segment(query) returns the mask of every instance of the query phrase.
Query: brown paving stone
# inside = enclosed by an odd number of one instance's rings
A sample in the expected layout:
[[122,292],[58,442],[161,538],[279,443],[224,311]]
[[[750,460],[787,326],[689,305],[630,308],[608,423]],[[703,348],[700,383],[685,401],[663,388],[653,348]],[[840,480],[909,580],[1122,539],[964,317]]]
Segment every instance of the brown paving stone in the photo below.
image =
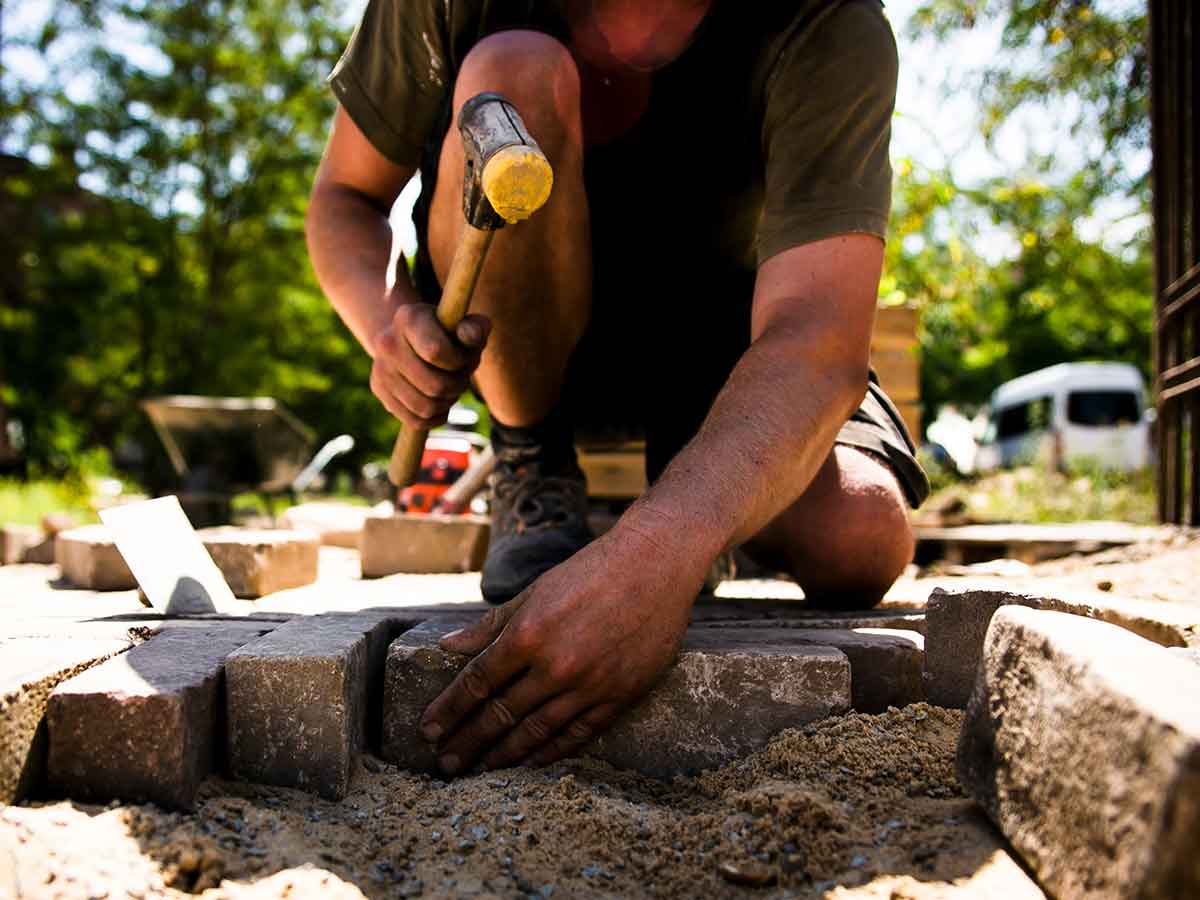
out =
[[94,638],[55,638],[33,637],[0,640],[0,804],[12,804],[27,796],[41,783],[45,767],[46,749],[45,711],[50,694],[60,682],[132,646],[132,642],[126,635]]
[[107,528],[102,525],[89,525],[63,531],[57,535],[55,549],[56,560],[65,579],[78,588],[104,591],[129,590],[136,587],[136,580],[116,546]]
[[292,619],[270,634],[233,652],[226,661],[226,704],[228,723],[228,764],[231,775],[242,780],[305,789],[335,800],[345,795],[356,756],[372,743],[378,732],[377,717],[384,659],[390,639],[413,622],[401,611],[373,610],[361,613],[333,613]]
[[304,586],[317,581],[320,541],[314,533],[302,531],[251,529],[220,527],[199,530],[198,535],[236,597],[246,599],[258,598],[277,591]]
[[1200,820],[1200,670],[1193,663],[1121,628],[1076,616],[1005,605],[992,618],[974,691],[967,709],[958,750],[958,777],[1046,886],[1058,898],[1176,898],[1200,896],[1200,854],[1196,854]]
[[[655,689],[590,746],[587,754],[659,778],[710,768],[762,747],[777,732],[848,710],[851,696],[850,663],[842,652],[831,647],[751,642],[730,637],[722,629],[691,629],[678,660]],[[451,682],[468,658],[438,650],[436,640],[457,624],[428,623],[394,641],[389,651],[385,679],[383,757],[409,769],[432,770],[434,756],[417,731],[420,715],[431,700]]]
[[199,782],[214,769],[220,748],[223,697],[222,668],[227,654],[271,628],[267,623],[209,623],[203,628],[169,626],[132,650],[59,684],[51,695],[47,712],[49,751],[46,780],[53,791],[79,801],[151,801],[168,808],[192,809]]
[[28,562],[27,556],[31,549],[35,548],[44,542],[45,536],[42,530],[35,526],[15,524],[0,525],[0,565],[10,565]]
[[478,571],[481,567],[486,553],[490,528],[487,518],[471,515],[403,515],[371,516],[366,519],[363,527],[361,549],[362,574],[365,579],[401,573],[448,573]]

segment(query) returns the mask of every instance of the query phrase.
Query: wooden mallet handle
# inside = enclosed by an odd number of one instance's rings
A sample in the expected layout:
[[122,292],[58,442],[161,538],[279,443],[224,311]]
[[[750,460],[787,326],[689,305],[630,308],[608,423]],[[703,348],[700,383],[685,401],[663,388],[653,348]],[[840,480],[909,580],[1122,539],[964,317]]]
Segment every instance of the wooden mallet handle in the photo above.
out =
[[[547,158],[529,135],[513,105],[499,94],[485,93],[472,98],[462,107],[458,122],[465,149],[464,195],[465,226],[457,245],[437,309],[437,319],[450,334],[465,316],[495,231],[506,223],[515,223],[529,217],[547,201],[554,177]],[[389,480],[400,489],[412,483],[420,467],[427,431],[402,426],[394,447],[388,470]]]

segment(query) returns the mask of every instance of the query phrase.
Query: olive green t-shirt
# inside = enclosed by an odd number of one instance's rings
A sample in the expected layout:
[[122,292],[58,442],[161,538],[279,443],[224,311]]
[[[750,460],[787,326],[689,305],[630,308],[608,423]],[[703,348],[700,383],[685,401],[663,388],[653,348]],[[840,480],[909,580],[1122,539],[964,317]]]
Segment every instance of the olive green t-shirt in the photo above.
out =
[[[585,172],[596,259],[629,261],[642,254],[656,266],[704,265],[745,271],[789,247],[854,231],[884,237],[890,204],[891,174],[888,151],[897,73],[896,44],[879,0],[764,0],[753,4],[716,0],[683,54],[651,76],[647,107],[633,127],[619,137],[585,148]],[[454,78],[466,54],[480,38],[507,28],[534,28],[571,43],[560,0],[371,0],[330,80],[339,101],[375,148],[392,162],[412,166],[429,165],[445,133]]]

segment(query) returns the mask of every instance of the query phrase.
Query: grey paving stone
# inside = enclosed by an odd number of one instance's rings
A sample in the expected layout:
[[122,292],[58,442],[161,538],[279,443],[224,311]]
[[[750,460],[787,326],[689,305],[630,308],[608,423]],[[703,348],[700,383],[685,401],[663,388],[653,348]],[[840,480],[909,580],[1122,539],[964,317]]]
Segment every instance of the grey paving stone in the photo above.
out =
[[1108,622],[1164,646],[1185,646],[1193,643],[1200,620],[1200,611],[1178,610],[1163,604],[1154,604],[1081,594],[1049,597],[995,590],[974,590],[951,592],[937,587],[930,596],[926,613],[925,689],[929,702],[950,708],[963,708],[970,696],[981,657],[984,637],[993,614],[1002,606],[1014,605],[1067,613]]
[[1200,854],[1196,853],[1200,822],[1200,670],[1192,663],[1116,626],[1071,615],[1006,605],[995,614],[987,634],[982,666],[966,713],[958,750],[958,777],[1048,889],[1058,898],[1176,898],[1200,896]]
[[413,771],[435,771],[436,755],[433,749],[419,734],[419,722],[427,705],[452,682],[469,657],[440,650],[436,644],[445,634],[478,620],[477,616],[450,616],[423,623],[396,638],[389,647],[384,677],[381,757]]
[[[588,748],[588,755],[659,778],[714,767],[765,745],[777,732],[848,710],[851,697],[850,664],[844,653],[832,647],[786,643],[764,644],[740,640],[719,629],[691,629],[679,658],[655,690]],[[417,732],[420,717],[427,704],[451,682],[468,658],[437,649],[437,638],[457,625],[433,623],[410,632],[391,644],[385,678],[383,758],[414,770],[432,770],[435,757]]]
[[388,644],[394,636],[414,622],[402,612],[373,610],[360,613],[337,613],[291,619],[270,634],[235,651],[226,660],[226,705],[228,724],[228,766],[233,777],[258,783],[301,788],[335,800],[346,795],[355,758],[377,738],[383,664]]
[[89,525],[63,531],[57,535],[55,546],[56,563],[61,567],[63,577],[77,587],[92,590],[129,590],[136,587],[136,580],[116,546],[107,528],[102,525]]
[[719,625],[723,627],[761,627],[766,624],[772,627],[793,628],[834,628],[838,629],[883,628],[925,633],[925,610],[902,609],[898,610],[885,609],[842,612],[808,609],[796,603],[744,600],[712,600],[699,602],[693,607],[692,622],[699,625]]
[[[854,710],[867,713],[885,712],[890,706],[901,707],[924,700],[923,674],[924,658],[924,639],[918,632],[881,628],[817,628],[787,627],[785,623],[771,622],[768,627],[746,628],[731,628],[726,624],[692,629],[694,633],[719,632],[721,644],[727,647],[831,646],[846,654],[851,666],[851,706]],[[794,626],[802,623],[787,623]]]
[[401,573],[447,573],[477,571],[481,568],[486,552],[490,529],[489,521],[483,517],[471,515],[402,515],[372,516],[364,521],[360,551],[363,577],[371,578]]
[[29,795],[43,780],[46,757],[45,711],[50,694],[60,682],[114,655],[129,649],[133,643],[126,635],[95,638],[30,637],[0,640],[0,804],[13,804]]
[[301,531],[252,529],[221,527],[200,530],[198,534],[235,596],[244,599],[255,599],[280,590],[300,587],[315,582],[318,575],[320,539],[313,533]]
[[53,791],[76,800],[101,802],[114,799],[136,802],[150,801],[169,808],[192,809],[199,782],[216,768],[222,737],[222,666],[228,653],[260,636],[269,624],[210,623],[206,629],[169,626],[140,645],[58,685],[50,697],[47,713],[49,740],[47,783]]

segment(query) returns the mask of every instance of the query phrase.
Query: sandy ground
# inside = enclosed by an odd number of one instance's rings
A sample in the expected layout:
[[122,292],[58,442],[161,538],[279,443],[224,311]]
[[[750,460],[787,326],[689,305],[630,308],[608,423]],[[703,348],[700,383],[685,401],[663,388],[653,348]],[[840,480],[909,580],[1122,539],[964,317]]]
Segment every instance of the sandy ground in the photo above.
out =
[[0,896],[29,898],[174,897],[489,897],[535,896],[729,897],[1013,898],[1042,896],[1007,854],[955,782],[952,762],[961,714],[920,705],[878,716],[851,715],[782,734],[761,752],[717,771],[665,784],[588,761],[573,761],[538,770],[507,770],[447,782],[411,775],[367,757],[346,800],[332,804],[296,791],[210,780],[194,815],[168,814],[150,806],[90,806],[66,802],[37,803],[0,810]]
[[[0,898],[315,897],[664,897],[727,896],[1006,900],[1043,895],[1005,851],[998,835],[964,796],[952,773],[960,714],[922,705],[877,716],[850,715],[783,734],[761,752],[713,773],[664,784],[587,761],[572,761],[541,770],[509,770],[447,783],[401,772],[370,757],[364,759],[349,797],[337,804],[298,792],[211,779],[193,814],[167,813],[150,806],[34,802],[0,809]],[[886,604],[901,607],[922,603],[934,586],[1000,585],[1013,589],[1105,591],[1136,599],[1200,605],[1200,532],[1163,528],[1153,540],[1133,547],[1008,570],[909,573],[890,594]],[[352,553],[323,553],[321,584],[269,597],[253,608],[305,611],[413,602],[459,602],[477,598],[477,576],[406,576],[362,582]],[[52,606],[66,615],[138,609],[135,593],[101,596],[57,589]],[[797,587],[779,582],[733,582],[718,595],[801,600]],[[9,567],[8,598],[47,582],[47,567]],[[0,597],[5,616],[20,612]]]

